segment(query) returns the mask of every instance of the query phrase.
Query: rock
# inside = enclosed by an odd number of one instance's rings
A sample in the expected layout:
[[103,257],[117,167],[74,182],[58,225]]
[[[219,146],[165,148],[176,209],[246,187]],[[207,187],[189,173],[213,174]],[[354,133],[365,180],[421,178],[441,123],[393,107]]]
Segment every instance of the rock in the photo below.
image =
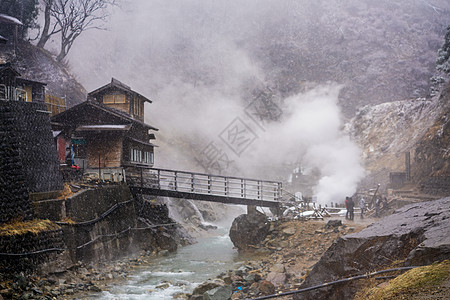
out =
[[325,226],[325,229],[338,228],[336,227],[342,226],[342,221],[340,220],[329,220]]
[[165,289],[169,288],[170,284],[166,282],[166,283],[161,284],[155,287],[158,289]]
[[264,295],[274,294],[275,292],[275,286],[269,281],[265,280],[261,282],[260,281],[258,288],[260,292]]
[[197,226],[205,230],[215,230],[219,227],[212,225],[206,225],[201,223]]
[[90,291],[97,292],[102,292],[102,289],[95,285],[93,285],[88,288]]
[[295,234],[296,230],[294,227],[289,227],[282,230],[283,235],[287,236],[291,236]]
[[271,272],[283,273],[285,272],[285,268],[283,264],[276,264],[272,266],[270,270],[271,270]]
[[271,272],[267,275],[266,280],[271,282],[274,286],[278,286],[283,285],[286,281],[286,274],[277,272]]
[[194,295],[203,295],[206,291],[211,290],[224,284],[220,281],[206,281],[195,288],[192,293]]
[[174,299],[187,299],[187,295],[185,293],[181,292],[178,292],[172,295],[173,300]]
[[249,245],[254,245],[259,243],[265,239],[269,231],[270,226],[265,215],[259,212],[253,212],[250,214],[244,214],[239,216],[234,220],[230,229],[229,236],[235,247],[241,250],[249,249]]
[[[373,224],[360,232],[347,235],[340,238],[330,246],[306,278],[300,288],[305,288],[325,282],[329,282],[367,272],[389,268],[395,260],[400,261],[404,260],[406,265],[424,265],[450,258],[450,236],[447,231],[450,226],[450,196],[443,199],[407,205],[396,211],[391,215]],[[346,284],[342,284],[304,293],[300,296],[295,295],[293,299],[352,299],[357,289],[356,284],[351,282]]]
[[243,279],[247,282],[256,282],[260,280],[261,278],[262,277],[258,274],[252,274],[245,276]]
[[231,298],[232,294],[232,287],[228,285],[224,285],[205,292],[203,295],[204,300],[226,300]]
[[225,276],[224,275],[223,280],[225,283],[225,284],[229,284],[228,285],[232,283],[232,279],[231,276]]

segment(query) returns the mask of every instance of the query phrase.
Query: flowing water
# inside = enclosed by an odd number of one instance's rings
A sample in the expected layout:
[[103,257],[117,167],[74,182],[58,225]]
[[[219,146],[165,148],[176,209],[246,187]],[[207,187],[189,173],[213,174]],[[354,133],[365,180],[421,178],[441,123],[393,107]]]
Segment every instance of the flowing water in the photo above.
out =
[[176,253],[172,253],[167,256],[155,258],[152,262],[147,265],[138,267],[130,278],[121,283],[110,286],[108,290],[90,297],[92,299],[172,299],[179,293],[191,293],[196,286],[208,279],[212,279],[221,273],[233,268],[238,267],[242,263],[228,236],[228,229],[224,228],[218,228],[216,236],[199,239],[196,244],[179,248]]

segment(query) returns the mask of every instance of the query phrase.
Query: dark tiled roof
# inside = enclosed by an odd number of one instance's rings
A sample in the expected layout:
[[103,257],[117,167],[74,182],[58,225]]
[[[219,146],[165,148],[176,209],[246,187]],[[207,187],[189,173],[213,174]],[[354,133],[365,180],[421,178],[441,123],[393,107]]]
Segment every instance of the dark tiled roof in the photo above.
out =
[[93,107],[120,118],[125,121],[127,121],[134,124],[138,124],[146,128],[158,131],[159,129],[143,122],[133,118],[121,111],[90,101],[86,101],[76,105],[65,111],[52,117],[52,122],[60,123],[65,117],[70,115],[74,111],[79,109],[85,106],[89,106]]
[[88,95],[95,98],[95,94],[96,95],[108,89],[112,88],[116,88],[125,92],[131,93],[143,98],[145,102],[146,101],[151,103],[152,101],[140,94],[132,90],[129,86],[114,78],[112,78],[110,83],[107,84],[89,93]]

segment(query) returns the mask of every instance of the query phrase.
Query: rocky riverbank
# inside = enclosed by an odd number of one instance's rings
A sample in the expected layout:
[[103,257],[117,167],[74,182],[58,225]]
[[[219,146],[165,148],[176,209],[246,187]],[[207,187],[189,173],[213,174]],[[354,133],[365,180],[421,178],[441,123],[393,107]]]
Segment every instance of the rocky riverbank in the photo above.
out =
[[213,299],[226,299],[227,295],[233,299],[245,299],[292,290],[298,288],[311,268],[338,237],[346,234],[360,231],[373,221],[364,218],[364,222],[352,222],[343,219],[334,220],[327,226],[328,220],[312,220],[308,221],[292,220],[281,220],[270,223],[269,233],[263,241],[250,247],[246,252],[251,258],[244,263],[240,268],[223,273],[216,278],[206,282],[199,286],[188,296],[190,300]]
[[101,263],[94,265],[89,265],[81,263],[76,264],[65,270],[55,273],[44,275],[20,273],[7,276],[2,275],[0,282],[0,299],[32,299],[83,299],[84,295],[102,291],[105,286],[125,279],[131,274],[133,269],[144,264],[148,264],[151,260],[169,253],[166,249],[159,252],[142,252],[135,256],[114,261]]

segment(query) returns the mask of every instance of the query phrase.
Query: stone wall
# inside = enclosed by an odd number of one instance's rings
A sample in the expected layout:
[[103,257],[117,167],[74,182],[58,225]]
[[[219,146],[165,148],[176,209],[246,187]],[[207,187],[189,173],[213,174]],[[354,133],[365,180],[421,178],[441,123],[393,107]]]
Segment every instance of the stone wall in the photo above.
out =
[[18,143],[22,163],[25,174],[25,182],[30,192],[44,192],[63,189],[63,185],[62,176],[59,170],[59,166],[56,148],[53,139],[50,123],[50,119],[45,103],[21,102],[2,102],[0,105],[9,107],[9,113],[0,117],[7,118],[10,125],[9,131],[11,139],[13,143]]
[[59,171],[57,156],[50,125],[49,115],[45,113],[46,107],[44,103],[37,103],[0,101],[0,192],[2,196],[0,200],[0,223],[5,223],[12,219],[28,219],[32,218],[29,201],[29,193],[36,192],[45,192],[63,189],[62,177]]
[[70,250],[71,257],[74,262],[79,261],[100,261],[113,259],[131,252],[138,248],[133,245],[133,240],[131,232],[131,228],[136,227],[136,217],[133,199],[131,194],[127,186],[106,186],[95,189],[91,189],[83,191],[69,198],[65,202],[65,216],[69,219],[76,222],[75,224],[64,224],[63,229],[67,245]]
[[[58,251],[55,249],[64,249],[65,245],[63,239],[63,233],[61,229],[51,230],[43,231],[37,234],[31,233],[16,235],[12,235],[0,236],[0,273],[3,274],[11,272],[30,271],[36,269],[36,267],[44,262],[54,259],[62,251]],[[5,253],[22,254],[21,256],[12,256],[4,255]]]
[[22,146],[20,140],[19,135],[16,129],[15,112],[14,108],[6,102],[0,102],[0,196],[0,224],[5,223],[15,218],[24,219],[31,219],[32,215],[29,203],[29,197],[24,168],[21,157],[21,150]]

